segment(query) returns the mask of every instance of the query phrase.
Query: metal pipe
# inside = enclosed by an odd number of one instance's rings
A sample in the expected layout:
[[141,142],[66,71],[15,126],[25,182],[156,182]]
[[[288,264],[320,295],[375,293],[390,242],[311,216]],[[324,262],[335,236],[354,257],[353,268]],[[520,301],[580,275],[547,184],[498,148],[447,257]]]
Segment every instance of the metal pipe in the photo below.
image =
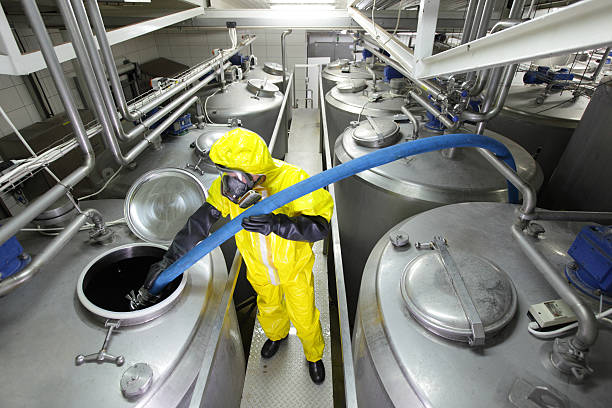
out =
[[612,224],[612,212],[595,212],[573,211],[556,211],[536,209],[534,219],[556,221],[567,221],[590,222],[596,222],[605,225]]
[[441,101],[446,100],[446,96],[439,87],[429,81],[417,79],[407,70],[397,62],[391,58],[379,52],[373,44],[367,40],[363,40],[363,46],[370,51],[374,55],[382,61],[391,66],[420,88],[429,94],[431,94],[436,100]]
[[292,33],[292,29],[284,30],[281,34],[281,58],[282,68],[283,89],[284,91],[287,86],[286,77],[286,49],[285,40],[286,36]]
[[531,0],[530,6],[526,17],[531,18],[530,16],[531,16],[535,9],[536,4],[538,0]]
[[477,149],[484,158],[501,174],[512,184],[518,189],[522,196],[522,204],[519,210],[519,223],[522,224],[533,218],[537,200],[537,196],[534,188],[526,182],[513,170],[507,165],[486,149],[479,148]]
[[543,276],[552,287],[570,307],[577,317],[578,323],[578,328],[576,334],[570,341],[573,346],[582,351],[588,350],[596,341],[598,334],[598,324],[593,312],[584,302],[580,297],[562,277],[554,266],[534,247],[533,242],[535,238],[530,238],[515,224],[512,228],[512,233],[520,248],[542,274]]
[[[338,310],[340,333],[340,337],[344,378],[345,403],[347,408],[357,408],[357,403],[355,373],[352,350],[349,321],[348,310],[342,259],[342,254],[337,211],[334,211],[330,220],[331,226],[331,235],[334,257],[334,273],[336,281]],[[327,125],[327,119],[321,72],[320,68],[318,81],[319,91],[319,104],[321,112],[321,126],[323,134],[325,160],[328,166],[332,166]],[[328,190],[335,204],[335,188],[334,184],[329,184]]]
[[104,229],[102,215],[96,210],[92,209],[88,209],[79,214],[61,231],[59,235],[50,242],[39,255],[35,256],[30,264],[20,271],[9,277],[0,281],[0,297],[4,296],[10,292],[28,281],[38,273],[42,267],[60,251],[78,232],[88,219],[93,219],[98,227],[101,220]]
[[475,18],[476,10],[479,0],[470,0],[467,8],[466,13],[464,25],[462,33],[461,45],[462,44],[468,43],[470,34],[473,28],[473,23]]
[[527,0],[514,0],[509,14],[509,18],[512,19],[520,19],[522,16],[526,1]]
[[149,134],[145,137],[145,141],[149,140],[149,143],[152,143],[154,139],[158,137],[170,126],[191,106],[197,102],[199,96],[192,96],[189,100],[182,105],[176,110]]
[[401,106],[401,111],[406,115],[413,126],[413,139],[418,139],[419,131],[419,127],[420,125],[417,119],[407,107],[408,106]]
[[468,38],[468,42],[472,41],[476,39],[479,26],[479,22],[481,21],[484,7],[485,3],[486,0],[479,0],[476,9],[473,22],[472,23],[472,28],[470,34]]
[[474,87],[469,90],[470,96],[474,96],[478,95],[483,91],[488,79],[491,72],[491,68],[480,71],[478,74],[477,80],[474,86]]
[[123,118],[127,120],[134,121],[139,120],[143,113],[138,111],[133,113],[129,110],[114,60],[100,11],[97,1],[93,0],[88,0],[89,17],[96,33],[97,42],[99,43],[101,53],[105,61],[108,74],[116,103]]
[[429,103],[429,101],[418,94],[414,91],[409,91],[409,95],[418,103],[422,106],[438,120],[449,130],[455,130],[459,125],[459,121],[454,122],[446,117],[446,115],[439,111],[436,107]]
[[[478,113],[465,111],[461,114],[463,119],[475,122],[480,122],[479,126],[483,123],[495,117],[502,109],[506,98],[509,92],[512,81],[514,77],[517,66],[517,63],[503,69],[503,78],[501,88],[498,90],[493,107],[491,107],[495,92],[499,83],[499,76],[502,74],[500,68],[495,68],[491,77],[487,94],[487,98],[484,103],[482,112]],[[477,133],[483,134],[479,130]]]
[[95,163],[95,156],[77,109],[72,99],[72,95],[66,82],[63,70],[58,60],[35,0],[22,0],[23,9],[40,44],[41,51],[65,108],[66,113],[72,124],[76,140],[84,154],[84,163],[44,194],[36,199],[20,213],[6,222],[0,229],[0,244],[3,243],[14,235],[26,224],[34,219],[89,174],[93,170]]
[[476,35],[475,40],[485,36],[488,30],[489,21],[490,21],[495,1],[496,0],[484,0],[485,2],[479,26]]
[[285,111],[289,94],[287,91],[291,91],[292,80],[294,76],[294,72],[291,72],[289,80],[288,87],[284,95],[283,99],[275,125],[272,134],[269,145],[270,147],[270,151],[272,152],[276,142],[280,128],[281,122],[285,118],[285,132],[287,129],[287,116]]
[[[106,89],[106,76],[99,65],[97,70],[93,68],[92,60],[96,59],[96,55],[88,54],[81,31],[79,29],[77,20],[68,0],[58,0],[57,2],[66,27],[71,39],[74,50],[83,71],[83,76],[88,87],[98,121],[102,127],[105,144],[110,151],[118,164],[123,166],[129,164],[128,157],[124,156],[118,143],[111,122],[111,117],[113,113],[109,115],[101,89],[96,79],[102,80]],[[79,7],[75,7],[75,12]],[[85,29],[89,28],[81,25]],[[93,49],[97,55],[97,50]],[[117,120],[116,115],[113,119]]]

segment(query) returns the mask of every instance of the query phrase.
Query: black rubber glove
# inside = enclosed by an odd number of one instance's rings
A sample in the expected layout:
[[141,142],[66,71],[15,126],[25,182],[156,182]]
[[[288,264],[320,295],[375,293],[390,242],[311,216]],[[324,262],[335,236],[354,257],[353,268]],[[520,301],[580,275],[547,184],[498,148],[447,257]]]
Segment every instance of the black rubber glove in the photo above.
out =
[[320,216],[315,216],[301,215],[293,217],[289,217],[284,214],[271,214],[267,214],[247,217],[242,220],[242,227],[247,231],[260,233],[264,235],[268,235],[272,232],[279,236],[288,240],[308,242],[315,242],[325,238],[328,234],[330,229],[329,222],[324,218]]
[[163,258],[159,261],[150,266],[144,285],[145,289],[150,289],[157,278],[162,272],[196,245],[198,242],[207,237],[213,224],[221,217],[221,213],[215,207],[208,203],[204,203],[195,213],[191,215],[184,227],[177,233],[172,243]]

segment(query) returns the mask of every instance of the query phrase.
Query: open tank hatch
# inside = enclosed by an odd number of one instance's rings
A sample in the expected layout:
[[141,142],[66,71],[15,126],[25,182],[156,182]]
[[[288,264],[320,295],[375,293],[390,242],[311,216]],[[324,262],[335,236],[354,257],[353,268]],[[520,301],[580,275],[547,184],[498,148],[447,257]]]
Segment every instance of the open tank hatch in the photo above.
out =
[[183,275],[178,277],[165,288],[158,303],[152,306],[140,310],[132,311],[130,307],[130,301],[127,296],[132,291],[137,291],[143,284],[150,266],[162,258],[165,252],[165,246],[147,243],[135,243],[126,245],[109,250],[91,261],[84,269],[79,278],[77,289],[77,293],[80,303],[89,311],[95,315],[105,319],[114,319],[121,320],[121,326],[138,324],[155,319],[171,308],[177,300],[185,286],[187,277]]

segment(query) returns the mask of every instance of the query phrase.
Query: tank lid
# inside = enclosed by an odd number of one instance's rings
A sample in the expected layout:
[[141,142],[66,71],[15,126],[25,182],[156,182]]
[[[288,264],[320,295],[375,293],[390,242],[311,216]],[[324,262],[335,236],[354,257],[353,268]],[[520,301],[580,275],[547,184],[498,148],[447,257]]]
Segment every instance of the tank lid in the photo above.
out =
[[264,64],[263,71],[264,71],[269,74],[274,75],[282,75],[283,73],[282,65],[278,63],[272,62],[267,62]]
[[367,116],[365,121],[360,122],[352,133],[353,140],[359,145],[367,147],[373,147],[382,148],[396,143],[402,136],[399,130],[399,125],[391,119],[387,118],[375,118]]
[[195,141],[195,147],[198,153],[207,158],[210,150],[213,144],[218,140],[226,133],[232,130],[237,128],[238,126],[230,124],[226,125],[207,124],[203,132]]
[[367,87],[367,82],[363,79],[352,79],[340,82],[336,87],[340,93],[355,93],[359,92],[363,90]]
[[278,87],[265,79],[254,78],[247,81],[247,89],[252,93],[260,97],[273,97],[275,93],[279,91]]
[[349,60],[347,59],[339,59],[334,61],[333,61],[328,64],[327,63],[327,68],[333,69],[337,69],[345,66],[349,64]]
[[206,200],[206,190],[202,183],[193,175],[187,171],[175,168],[162,168],[147,172],[134,182],[127,194],[124,205],[124,215],[128,226],[133,233],[145,241],[158,244],[167,245],[171,243],[175,235],[185,224],[187,220]]
[[[472,337],[471,323],[466,316],[470,313],[468,309],[470,302],[481,321],[485,336],[495,333],[507,325],[515,314],[517,307],[516,291],[512,282],[506,273],[486,259],[460,249],[460,243],[449,242],[445,255],[437,250],[428,250],[415,258],[406,266],[401,281],[401,293],[409,311],[424,328],[444,338],[468,343]],[[466,296],[460,296],[459,279],[463,281],[467,293],[468,305],[466,305]],[[449,255],[452,261],[448,262]]]

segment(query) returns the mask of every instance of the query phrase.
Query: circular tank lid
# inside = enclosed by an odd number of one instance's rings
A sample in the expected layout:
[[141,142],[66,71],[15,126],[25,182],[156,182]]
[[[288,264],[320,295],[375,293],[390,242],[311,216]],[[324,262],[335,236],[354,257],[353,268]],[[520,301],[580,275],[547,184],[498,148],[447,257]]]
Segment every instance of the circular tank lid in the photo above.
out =
[[367,120],[359,123],[352,133],[353,140],[360,146],[382,148],[396,143],[402,136],[399,131],[399,125],[391,119],[387,118],[377,118],[367,117]]
[[247,80],[247,89],[252,93],[260,97],[274,97],[275,93],[279,91],[278,87],[272,83],[264,79],[255,78]]
[[[416,257],[406,266],[401,281],[401,290],[402,296],[411,314],[426,329],[442,337],[457,341],[468,342],[472,335],[471,327],[461,302],[451,282],[450,274],[438,251],[429,251]],[[485,337],[497,332],[507,325],[515,314],[517,307],[516,291],[512,282],[506,273],[487,259],[449,247],[448,250],[463,281],[484,328]]]
[[126,195],[124,206],[124,213],[127,224],[131,231],[140,238],[148,242],[167,245],[171,243],[175,235],[185,224],[187,220],[206,200],[205,187],[196,177],[187,171],[175,168],[161,168],[146,173],[136,180]]
[[218,126],[212,125],[214,126],[207,125],[205,131],[196,139],[195,143],[195,147],[198,152],[205,157],[208,157],[209,152],[213,144],[218,140],[226,133],[238,127],[234,126],[225,126],[227,125]]
[[327,68],[334,69],[338,69],[343,67],[349,64],[349,60],[347,59],[339,59],[334,61],[333,61],[328,64],[327,63]]
[[341,93],[356,93],[362,91],[367,88],[367,82],[363,79],[352,79],[340,82],[336,87],[337,91]]
[[[507,181],[495,171],[476,149],[468,148],[459,148],[452,159],[440,151],[428,152],[400,159],[362,172],[354,176],[385,191],[402,196],[440,203],[449,203],[469,201],[507,201]],[[542,182],[541,172],[535,161],[527,151],[514,142],[494,132],[485,131],[485,135],[495,139],[507,146],[515,160],[519,175],[538,189]],[[377,147],[369,147],[358,144],[353,135],[360,126],[347,128],[336,140],[334,152],[341,164],[372,152]],[[399,129],[396,142],[410,141],[413,134],[412,123],[398,121]],[[439,132],[433,131],[421,126],[419,130],[419,139],[429,137],[438,136]],[[456,131],[460,133],[473,133],[473,126],[466,126]],[[362,121],[359,125],[366,125],[368,121]]]
[[272,62],[266,62],[263,67],[263,71],[271,75],[282,75],[283,73],[282,65],[278,63]]

